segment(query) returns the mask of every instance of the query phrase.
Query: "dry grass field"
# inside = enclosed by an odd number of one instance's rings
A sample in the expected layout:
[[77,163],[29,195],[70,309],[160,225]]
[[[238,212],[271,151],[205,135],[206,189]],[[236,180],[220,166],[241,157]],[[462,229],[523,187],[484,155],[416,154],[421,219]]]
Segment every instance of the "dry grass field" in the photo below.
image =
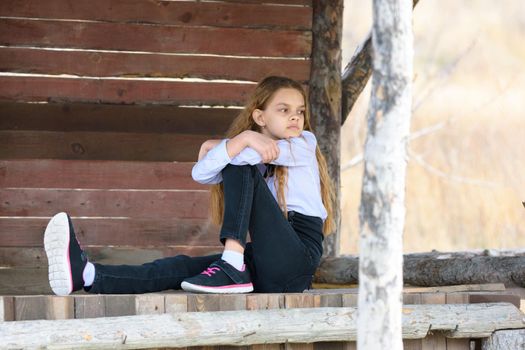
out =
[[[414,13],[414,100],[407,182],[407,216],[404,238],[404,252],[428,251],[434,249],[445,251],[472,249],[508,249],[525,247],[525,210],[521,203],[525,196],[525,4],[522,0],[507,0],[499,2],[480,0],[461,2],[450,0],[421,0]],[[342,172],[342,253],[356,253],[358,249],[358,212],[363,167],[361,163]],[[347,1],[345,3],[345,21],[343,45],[343,64],[349,61],[356,47],[368,33],[371,25],[371,1]],[[367,87],[344,125],[342,141],[342,166],[361,153],[366,136],[366,114],[370,91]]]

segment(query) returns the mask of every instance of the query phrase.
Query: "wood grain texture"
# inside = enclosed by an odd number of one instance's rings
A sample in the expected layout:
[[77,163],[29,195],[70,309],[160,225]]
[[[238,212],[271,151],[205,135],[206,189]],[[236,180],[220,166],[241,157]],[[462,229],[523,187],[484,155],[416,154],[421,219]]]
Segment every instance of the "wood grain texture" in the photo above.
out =
[[[140,248],[141,247],[156,247],[167,248],[181,246],[194,246],[198,247],[207,246],[213,247],[218,246],[218,231],[203,220],[182,220],[177,218],[170,220],[148,219],[141,220],[137,219],[122,220],[118,219],[91,219],[87,218],[81,219],[73,218],[76,235],[80,242],[87,247],[92,246],[105,246],[109,245]],[[43,235],[48,219],[0,218],[1,247],[43,247]]]
[[192,190],[207,191],[209,186],[199,184],[190,177],[194,162],[184,162],[180,163],[168,162],[109,161],[59,160],[40,159],[22,160],[0,160],[0,188],[35,188],[90,189],[121,189],[150,190]]
[[[284,308],[285,301],[284,300],[284,295],[280,294],[261,294],[251,293],[246,296],[246,310],[260,310],[277,309]],[[251,350],[281,350],[286,346],[283,344],[255,344],[251,346]]]
[[420,339],[404,339],[403,342],[403,349],[406,350],[422,350],[422,340]]
[[[93,347],[104,348],[114,347],[123,342],[139,347],[161,347],[227,345],[248,345],[266,342],[283,343],[306,343],[314,341],[335,341],[345,339],[355,340],[355,308],[337,308],[313,308],[266,310],[252,310],[203,312],[191,312],[172,314],[127,316],[95,319],[18,322],[5,322],[0,325],[0,336],[8,342],[18,347],[43,346],[71,346],[77,348]],[[475,337],[486,337],[496,330],[503,328],[523,328],[524,324],[521,313],[514,306],[507,304],[478,304],[474,305],[417,305],[404,307],[403,335],[405,339],[416,339],[426,337],[428,329],[443,332],[448,336],[464,338]],[[63,336],[59,338],[45,336],[51,332],[56,333],[58,329]],[[212,301],[212,307],[216,308],[218,303]],[[89,342],[85,339],[88,333]]]
[[[311,33],[307,31],[279,30],[263,30],[240,28],[199,27],[179,26],[160,26],[131,23],[77,22],[50,20],[43,21],[27,19],[0,18],[0,44],[8,46],[28,46],[62,48],[139,51],[150,52],[177,53],[189,53],[248,56],[289,57],[309,57],[311,52]],[[252,45],[256,42],[265,45]]]
[[[286,294],[284,297],[285,307],[286,309],[297,308],[313,308],[320,305],[318,305],[320,302],[319,296],[311,294]],[[314,344],[312,343],[305,344],[301,342],[287,342],[285,345],[285,350],[314,350]]]
[[63,74],[96,77],[126,77],[183,78],[220,79],[258,81],[269,75],[284,75],[303,83],[308,81],[310,72],[310,59],[299,60],[295,59],[277,58],[268,59],[260,58],[187,55],[174,55],[143,53],[92,51],[68,51],[18,47],[2,47],[0,51],[0,66],[2,71],[17,73],[50,74],[54,75]]
[[470,344],[470,339],[455,339],[447,338],[446,341],[446,349],[449,350],[469,350],[471,349]]
[[[49,285],[47,267],[37,269],[33,268],[0,269],[0,294],[7,295],[33,295],[52,295],[53,293]],[[40,311],[36,314],[40,317],[44,319],[45,313]]]
[[0,101],[31,102],[70,102],[128,104],[205,105],[237,106],[243,105],[245,100],[254,87],[254,84],[239,83],[197,82],[188,82],[157,80],[114,79],[76,78],[1,76],[0,81]]
[[15,321],[36,320],[41,320],[46,319],[47,313],[46,296],[38,295],[33,295],[15,299]]
[[8,321],[12,321],[15,319],[14,310],[14,297],[10,296],[0,296],[0,322]]
[[117,217],[150,220],[154,219],[165,220],[169,218],[203,219],[207,218],[209,191],[188,191],[184,190],[166,191],[146,190],[142,191],[110,190],[84,190],[54,189],[0,189],[0,197],[2,201],[0,205],[0,216],[25,216],[50,217],[66,208],[70,216],[91,217]]
[[[222,253],[223,247],[219,242],[217,238],[215,245],[206,246],[186,245],[178,245],[168,246],[160,244],[158,247],[122,246],[95,246],[82,244],[84,250],[91,261],[107,265],[117,265],[121,264],[134,265],[138,265],[166,257],[179,255],[198,256],[217,254]],[[0,267],[5,268],[41,268],[47,264],[47,258],[43,247],[35,247],[15,246],[13,247],[0,247]]]
[[166,313],[165,306],[165,295],[158,293],[146,293],[148,294],[143,294],[135,296],[135,314],[137,315],[158,314],[162,314]]
[[[342,294],[322,294],[318,295],[319,299],[319,307],[343,307]],[[351,342],[317,342],[313,344],[314,350],[347,350]]]
[[61,319],[74,319],[74,299],[72,298],[56,296],[47,296],[46,301],[46,319],[52,320]]
[[0,131],[0,158],[5,159],[54,159],[87,160],[121,160],[125,161],[188,162],[196,161],[201,144],[212,136],[210,135],[162,134],[136,133],[88,132],[62,132],[40,131]]
[[165,312],[167,313],[184,312],[188,311],[188,309],[187,294],[166,294],[165,297]]
[[501,302],[505,302],[510,303],[520,309],[521,304],[521,300],[519,295],[515,295],[499,293],[473,293],[464,297],[464,299],[468,299],[468,303],[480,303]]
[[[439,286],[502,283],[506,286],[525,286],[525,269],[521,268],[525,265],[525,257],[519,253],[515,255],[489,256],[476,254],[462,257],[456,256],[446,257],[437,259],[431,255],[409,254],[403,256],[403,275],[404,283],[414,286]],[[315,275],[315,282],[334,283],[357,283],[358,258],[354,256],[344,256],[335,258],[328,258],[323,260]]]
[[[272,29],[280,28],[305,30],[310,28],[312,20],[310,7],[273,6],[266,4],[251,3],[199,2],[146,1],[136,0],[97,0],[85,1],[49,0],[45,2],[31,0],[5,0],[0,3],[0,17],[20,17],[48,19],[66,19],[112,22],[161,24],[193,26],[267,28]],[[300,3],[309,3],[304,1],[294,1]]]
[[343,1],[313,1],[313,23],[312,30],[313,36],[311,70],[309,89],[309,100],[311,115],[311,125],[318,138],[318,145],[326,159],[329,175],[334,187],[333,211],[334,229],[332,234],[326,237],[323,244],[325,256],[335,256],[339,253],[340,205],[340,162],[341,88],[341,50],[343,15]]
[[80,295],[78,294],[73,296],[75,304],[75,318],[80,319],[86,318],[105,317],[106,304],[105,306],[106,300],[103,295]]
[[0,102],[0,130],[73,131],[144,133],[204,135],[221,135],[225,133],[228,126],[241,110],[237,108],[212,108],[200,107],[190,108],[165,105],[118,105],[71,103],[60,103],[38,104],[7,102]]
[[135,315],[136,314],[135,295],[104,295],[105,303],[105,316],[108,317]]
[[443,334],[438,333],[436,334],[430,334],[421,340],[421,350],[425,350],[446,349],[446,339]]

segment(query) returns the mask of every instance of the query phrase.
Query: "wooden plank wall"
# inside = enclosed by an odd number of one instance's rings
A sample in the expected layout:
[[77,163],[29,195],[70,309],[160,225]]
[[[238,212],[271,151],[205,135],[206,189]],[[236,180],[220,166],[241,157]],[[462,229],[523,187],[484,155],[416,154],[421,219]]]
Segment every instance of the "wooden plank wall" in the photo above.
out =
[[222,136],[257,81],[270,74],[287,75],[307,85],[310,71],[312,13],[311,0],[263,1],[233,1],[61,0],[4,0],[0,5],[0,294],[51,293],[47,284],[47,263],[42,245],[43,232],[48,219],[57,212],[66,211],[73,217],[80,241],[93,260],[105,263],[138,263],[173,254],[204,254],[218,251],[217,229],[208,223],[208,189],[191,182],[190,173],[202,141]]
[[[311,7],[306,5],[298,6],[233,2],[161,1],[152,2],[141,0],[82,1],[56,0],[41,2],[34,0],[5,0],[0,5],[0,43],[2,50],[0,66],[4,72],[33,73],[33,76],[0,76],[0,95],[4,100],[25,101],[71,101],[121,103],[142,103],[240,105],[256,81],[269,74],[284,74],[303,82],[308,79],[311,48]],[[189,78],[238,80],[245,83],[235,84],[228,83],[171,81],[166,78]],[[75,75],[77,79],[58,77],[59,74]],[[118,77],[130,77],[124,80],[114,79]],[[139,79],[147,77],[157,78],[149,80]]]
[[93,159],[165,161],[194,161],[199,146],[205,138],[221,136],[237,112],[230,109],[176,109],[172,106],[240,106],[257,81],[270,74],[287,75],[306,84],[310,73],[312,11],[310,1],[288,1],[262,4],[256,1],[230,2],[119,0],[76,1],[62,0],[8,0],[0,2],[0,159],[44,158],[49,159]]

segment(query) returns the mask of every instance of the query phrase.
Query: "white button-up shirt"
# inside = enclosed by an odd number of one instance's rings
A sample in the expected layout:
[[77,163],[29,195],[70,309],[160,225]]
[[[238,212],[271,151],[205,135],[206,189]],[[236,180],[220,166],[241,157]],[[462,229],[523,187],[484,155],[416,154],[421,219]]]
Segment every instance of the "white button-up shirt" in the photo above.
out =
[[[286,203],[288,211],[295,211],[306,215],[319,217],[324,221],[328,215],[322,202],[318,164],[315,153],[317,142],[314,134],[308,131],[303,131],[301,136],[284,140],[276,141],[280,151],[278,158],[271,162],[271,164],[288,167],[288,181],[285,190]],[[221,170],[229,164],[236,165],[256,165],[262,163],[262,158],[254,149],[247,147],[232,159],[228,156],[226,144],[229,139],[225,139],[212,149],[198,162],[194,166],[192,170],[192,176],[195,181],[204,184],[216,184],[222,182]],[[277,201],[277,193],[275,185],[275,177],[271,176],[266,183]]]

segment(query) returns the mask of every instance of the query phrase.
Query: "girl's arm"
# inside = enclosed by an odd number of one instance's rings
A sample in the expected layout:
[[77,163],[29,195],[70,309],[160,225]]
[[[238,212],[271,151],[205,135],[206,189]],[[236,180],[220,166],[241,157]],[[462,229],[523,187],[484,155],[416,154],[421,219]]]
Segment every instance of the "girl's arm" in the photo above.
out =
[[238,156],[249,148],[259,154],[259,158],[265,163],[271,162],[279,156],[280,150],[278,146],[278,141],[274,140],[269,137],[258,132],[247,130],[240,134],[238,139],[234,138],[227,143],[228,154],[232,159]]
[[[262,134],[252,131],[246,131],[229,140],[226,145],[228,156],[233,159],[236,156],[247,147],[250,147],[257,151],[261,156],[265,163],[272,161],[279,155],[279,149],[277,145],[277,142]],[[211,139],[206,141],[201,145],[197,160],[200,161],[208,152],[210,150],[218,145],[223,140],[219,139]]]
[[277,141],[276,144],[279,149],[279,153],[277,157],[268,161],[262,158],[262,157],[258,151],[252,147],[247,147],[229,162],[235,165],[244,165],[248,164],[253,165],[261,162],[290,167],[297,166],[304,166],[309,165],[316,159],[315,154],[317,142],[314,134],[308,131],[303,131],[301,136]]
[[226,139],[219,142],[205,154],[203,158],[198,161],[192,169],[192,176],[195,181],[205,184],[216,184],[222,181],[221,170],[229,164],[238,165],[254,165],[260,163],[268,163],[285,166],[306,166],[311,164],[315,160],[316,140],[314,135],[310,132],[304,130],[300,137],[276,141],[262,134],[252,131],[246,131],[229,140]]
[[260,152],[259,159],[259,163],[263,159],[267,162],[274,160],[279,154],[279,149],[276,142],[269,137],[253,131],[247,130],[236,136],[231,139],[217,140],[208,140],[202,144],[199,152],[198,161],[192,169],[192,176],[195,181],[205,184],[216,184],[222,181],[221,171],[226,165],[230,163],[231,159],[237,156],[249,147],[253,147],[253,150]]
[[218,139],[211,139],[206,141],[201,145],[198,156],[198,161],[200,161],[208,152],[210,150],[219,144],[222,140]]

